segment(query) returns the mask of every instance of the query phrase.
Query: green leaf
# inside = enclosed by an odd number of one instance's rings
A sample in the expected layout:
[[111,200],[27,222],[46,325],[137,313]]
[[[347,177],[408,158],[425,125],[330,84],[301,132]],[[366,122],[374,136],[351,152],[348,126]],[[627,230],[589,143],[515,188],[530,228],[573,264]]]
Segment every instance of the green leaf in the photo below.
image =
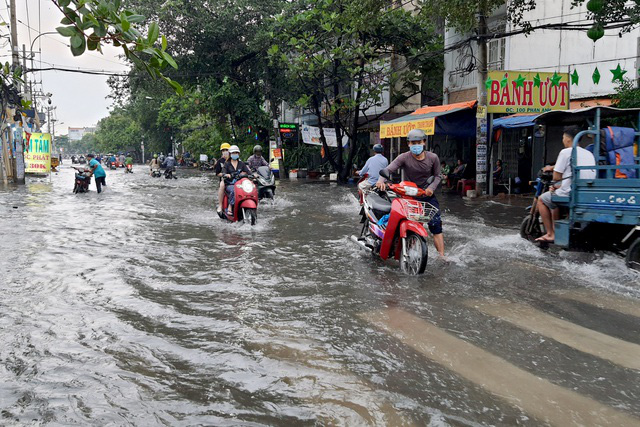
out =
[[149,44],[153,45],[157,40],[159,36],[159,27],[157,22],[152,22],[149,26],[148,35],[147,39],[148,39]]
[[128,32],[131,27],[131,25],[127,18],[124,14],[121,14],[121,21],[120,23],[122,27],[123,32]]
[[73,24],[73,21],[70,19],[66,17],[65,17],[59,22],[64,25],[69,25]]
[[74,27],[57,27],[56,30],[58,33],[65,37],[71,37],[77,33],[77,29]]
[[166,51],[168,45],[166,37],[163,34],[162,36],[162,51]]
[[75,35],[71,37],[70,44],[71,42],[71,47],[74,48],[78,49],[84,42],[84,37],[82,34],[76,33]]
[[71,51],[74,56],[80,56],[85,52],[86,48],[86,41],[83,35],[80,35],[80,38],[75,40],[79,40],[80,44],[78,46],[74,46],[73,41],[75,37],[73,38],[72,39]]
[[178,69],[178,66],[174,59],[167,53],[163,51],[161,51],[162,55],[162,58],[168,63],[175,69]]
[[59,6],[62,7],[68,7],[71,1],[72,0],[59,0],[58,3]]
[[139,23],[144,21],[145,20],[145,16],[136,14],[133,14],[128,16],[128,21],[131,23]]
[[98,50],[99,45],[100,41],[100,38],[94,35],[91,35],[87,40],[87,46],[88,50]]

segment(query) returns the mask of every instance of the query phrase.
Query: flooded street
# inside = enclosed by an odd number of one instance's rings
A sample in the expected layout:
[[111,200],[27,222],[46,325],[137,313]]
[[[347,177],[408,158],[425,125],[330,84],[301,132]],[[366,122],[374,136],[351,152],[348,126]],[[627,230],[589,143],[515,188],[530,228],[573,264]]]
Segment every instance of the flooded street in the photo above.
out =
[[259,205],[257,226],[224,223],[216,216],[214,205],[217,180],[211,173],[178,170],[179,180],[148,177],[138,165],[132,175],[107,170],[107,190],[99,196],[92,181],[90,194],[72,194],[73,172],[66,164],[53,179],[30,179],[24,187],[0,187],[0,425],[434,425],[640,425],[640,276],[627,269],[622,258],[615,255],[541,251],[517,235],[526,200],[466,201],[454,196],[441,196],[448,262],[438,260],[431,241],[426,274],[418,278],[403,275],[396,264],[378,261],[348,240],[360,230],[355,188],[307,181],[279,183],[274,205]]

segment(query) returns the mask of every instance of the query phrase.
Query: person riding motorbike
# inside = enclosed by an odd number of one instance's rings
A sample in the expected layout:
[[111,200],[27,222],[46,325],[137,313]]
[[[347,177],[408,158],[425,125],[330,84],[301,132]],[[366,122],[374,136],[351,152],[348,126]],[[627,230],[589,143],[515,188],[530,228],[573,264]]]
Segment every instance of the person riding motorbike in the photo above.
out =
[[134,160],[133,162],[133,158],[130,153],[127,153],[127,155],[125,159],[125,166],[126,168],[131,170],[133,166]]
[[247,165],[251,171],[251,172],[255,173],[259,167],[264,166],[269,166],[269,164],[266,160],[262,155],[262,147],[259,145],[255,145],[253,149],[253,155],[249,157],[247,161]]
[[221,157],[215,163],[214,168],[214,172],[220,179],[219,187],[218,192],[218,206],[217,211],[220,212],[223,210],[222,205],[225,189],[225,185],[223,177],[222,179],[223,172],[223,168],[225,163],[229,158],[229,152],[230,144],[225,142],[221,144],[220,148],[221,152]]
[[223,169],[223,176],[228,197],[228,208],[227,215],[233,215],[233,206],[235,203],[235,187],[234,185],[237,180],[244,176],[250,175],[251,172],[245,163],[240,160],[240,149],[235,144],[229,148],[230,159],[225,162]]
[[[419,187],[425,189],[427,197],[418,200],[427,202],[439,209],[439,205],[434,193],[441,181],[441,167],[439,157],[434,153],[426,151],[426,135],[421,129],[415,129],[410,131],[407,137],[410,151],[399,155],[389,166],[380,171],[380,177],[376,183],[376,187],[382,190],[386,190],[387,186],[384,176],[389,176],[402,168],[404,172],[406,180],[414,182]],[[428,227],[434,239],[434,245],[441,256],[444,256],[444,240],[442,232],[442,224],[440,212],[429,222]],[[434,177],[432,183],[428,184],[430,177]]]
[[154,169],[155,170],[160,171],[160,165],[157,154],[154,154],[154,158],[150,161],[150,175],[153,176]]
[[375,144],[373,148],[375,155],[369,158],[362,169],[356,172],[360,176],[369,175],[368,179],[363,181],[358,185],[360,190],[364,192],[367,189],[375,185],[379,178],[379,171],[387,167],[389,163],[386,157],[382,154],[384,151],[382,144]]

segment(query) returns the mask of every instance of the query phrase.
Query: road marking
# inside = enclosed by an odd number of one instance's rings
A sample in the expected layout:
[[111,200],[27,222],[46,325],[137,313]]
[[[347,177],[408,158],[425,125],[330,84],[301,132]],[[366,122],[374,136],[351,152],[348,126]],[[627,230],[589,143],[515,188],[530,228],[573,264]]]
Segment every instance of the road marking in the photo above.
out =
[[617,311],[621,313],[637,317],[640,317],[640,300],[634,298],[617,296],[595,292],[590,290],[585,289],[583,290],[552,291],[551,293],[557,295],[562,298],[573,300],[609,310]]
[[528,305],[501,300],[487,300],[485,301],[466,301],[465,305],[477,309],[486,314],[500,318],[514,324],[519,327],[545,336],[578,350],[612,362],[621,366],[632,369],[640,370],[640,346],[575,324],[540,311]]
[[391,308],[385,310],[361,314],[360,317],[382,330],[439,364],[451,370],[464,378],[477,384],[489,392],[520,408],[540,420],[557,426],[584,425],[640,426],[640,420],[602,404],[594,400],[540,378],[511,364],[505,360],[452,335],[434,325],[398,308]]

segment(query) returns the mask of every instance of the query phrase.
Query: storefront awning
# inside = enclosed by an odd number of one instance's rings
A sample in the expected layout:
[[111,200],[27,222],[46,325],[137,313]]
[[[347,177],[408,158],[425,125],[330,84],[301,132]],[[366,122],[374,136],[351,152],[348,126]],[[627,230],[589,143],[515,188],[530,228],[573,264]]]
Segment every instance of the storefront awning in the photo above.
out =
[[493,130],[502,129],[514,129],[519,128],[530,127],[535,125],[535,121],[539,115],[533,115],[517,114],[498,118],[493,121]]
[[380,127],[380,138],[406,137],[409,132],[414,129],[421,129],[428,135],[441,134],[446,134],[446,132],[438,132],[436,128],[436,118],[466,110],[471,110],[475,109],[476,101],[469,101],[460,103],[437,106],[429,106],[423,107],[408,115],[386,122],[381,122]]

